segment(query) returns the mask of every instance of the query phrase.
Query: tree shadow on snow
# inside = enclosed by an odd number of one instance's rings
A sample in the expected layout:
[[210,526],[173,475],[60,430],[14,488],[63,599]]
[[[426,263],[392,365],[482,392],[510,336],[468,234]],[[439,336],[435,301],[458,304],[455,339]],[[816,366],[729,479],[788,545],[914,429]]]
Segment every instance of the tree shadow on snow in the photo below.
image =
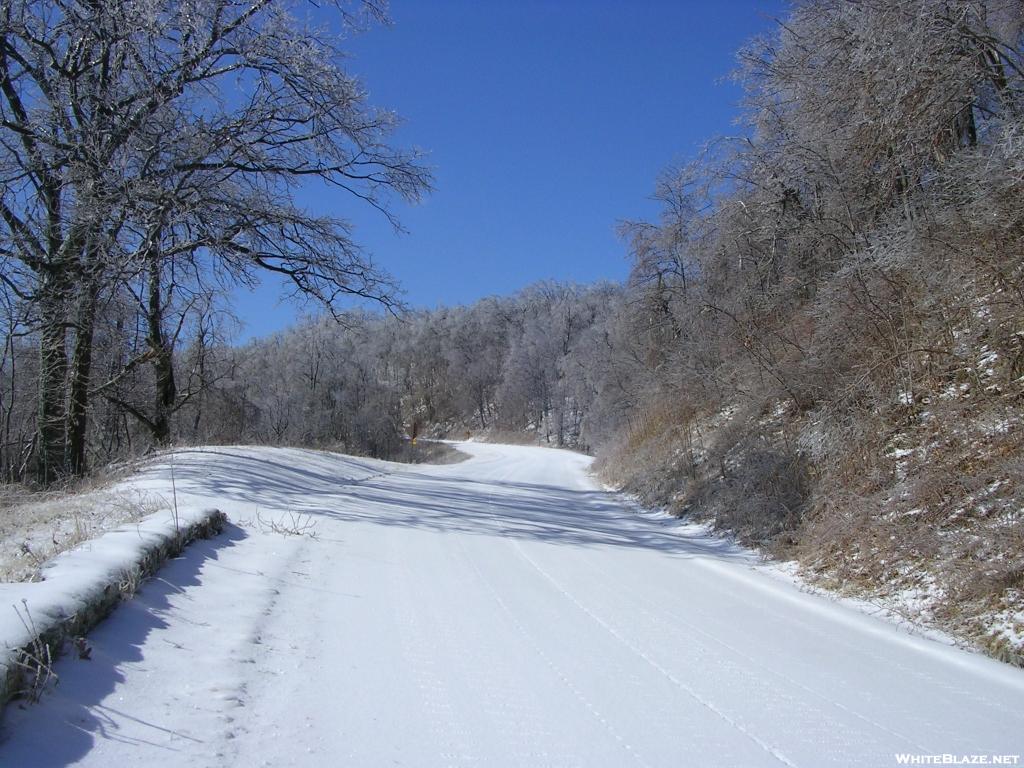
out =
[[[167,563],[155,577],[145,582],[133,599],[117,607],[116,631],[104,621],[90,633],[91,658],[84,661],[71,652],[56,663],[60,682],[35,705],[15,700],[8,703],[0,730],[0,765],[39,768],[55,768],[71,764],[83,757],[101,740],[134,744],[144,743],[156,749],[173,752],[166,744],[171,733],[185,742],[195,740],[185,734],[175,733],[157,723],[143,721],[102,702],[124,678],[122,669],[128,665],[143,663],[142,647],[150,633],[168,625],[166,618],[172,609],[171,597],[200,584],[200,571],[207,560],[217,560],[222,549],[236,545],[246,534],[236,526],[228,524],[220,535],[212,539],[192,542],[180,556]],[[122,733],[118,723],[126,719],[145,726],[161,737],[152,741]]]
[[574,490],[559,486],[523,482],[480,480],[467,475],[403,470],[382,475],[375,468],[365,467],[366,478],[352,480],[338,477],[327,462],[317,466],[294,466],[241,453],[222,452],[213,460],[179,461],[175,468],[178,483],[215,496],[272,512],[295,512],[334,520],[421,529],[438,532],[505,537],[578,547],[618,547],[655,550],[673,555],[748,559],[728,541],[682,535],[673,531],[675,519],[657,520],[630,511],[615,495],[600,490]]

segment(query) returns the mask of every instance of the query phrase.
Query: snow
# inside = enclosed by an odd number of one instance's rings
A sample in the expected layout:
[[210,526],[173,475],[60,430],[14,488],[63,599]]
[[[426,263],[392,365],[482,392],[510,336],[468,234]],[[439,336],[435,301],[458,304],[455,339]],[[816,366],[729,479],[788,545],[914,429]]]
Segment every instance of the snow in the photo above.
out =
[[[473,458],[452,466],[404,466],[291,449],[240,448],[177,453],[174,461],[179,506],[222,508],[235,520],[308,514],[317,523],[316,536],[283,536],[265,528],[229,526],[221,538],[195,543],[91,635],[92,660],[67,657],[57,664],[61,683],[36,706],[6,711],[0,765],[291,766],[624,766],[879,766],[895,764],[895,754],[1014,754],[1024,751],[1024,672],[905,631],[836,601],[805,592],[782,570],[697,527],[637,511],[588,476],[589,458],[568,451],[471,443],[458,445]],[[166,493],[170,467],[164,462],[134,481],[155,492]]]
[[916,450],[912,448],[908,449],[894,449],[889,450],[888,455],[892,458],[898,460],[914,454]]
[[27,645],[34,639],[33,632],[44,632],[55,624],[90,608],[97,598],[111,585],[116,585],[138,566],[147,552],[173,538],[178,531],[205,520],[210,515],[208,510],[193,509],[185,511],[176,518],[158,513],[135,525],[125,526],[69,551],[63,552],[41,567],[43,581],[0,584],[0,605],[11,606],[13,610],[0,612],[0,648],[7,652],[0,656],[0,675],[6,674],[7,665],[14,661],[10,652]]
[[994,365],[999,360],[999,355],[996,351],[988,349],[987,345],[981,348],[982,353],[977,359],[977,365],[981,372],[986,376],[991,377],[995,375]]
[[[997,640],[1003,640],[1012,647],[1020,647],[1024,642],[1024,611],[1007,608],[994,613],[992,619],[990,636]],[[1019,598],[1019,595],[1007,596],[1010,600]]]
[[1008,419],[994,419],[992,420],[982,420],[979,426],[983,434],[990,436],[1009,433],[1015,423]]

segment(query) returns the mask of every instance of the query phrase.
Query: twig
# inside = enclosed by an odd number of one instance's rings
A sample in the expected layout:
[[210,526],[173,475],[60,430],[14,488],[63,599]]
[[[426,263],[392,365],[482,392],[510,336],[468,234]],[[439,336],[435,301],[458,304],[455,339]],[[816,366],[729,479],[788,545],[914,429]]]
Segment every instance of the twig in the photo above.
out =
[[28,647],[22,649],[15,663],[27,674],[28,686],[18,692],[32,703],[38,702],[46,688],[59,682],[59,678],[52,668],[53,660],[50,647],[41,637],[28,608],[27,600],[23,599],[24,616],[17,606],[12,606],[26,631],[30,634],[31,639]]

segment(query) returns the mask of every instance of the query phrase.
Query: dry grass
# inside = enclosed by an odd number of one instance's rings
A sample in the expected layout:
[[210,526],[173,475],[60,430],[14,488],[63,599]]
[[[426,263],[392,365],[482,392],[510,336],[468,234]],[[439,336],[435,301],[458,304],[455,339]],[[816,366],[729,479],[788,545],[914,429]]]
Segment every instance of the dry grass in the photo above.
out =
[[400,462],[418,464],[454,464],[468,459],[469,455],[446,443],[432,440],[418,439],[414,445],[410,442],[404,443],[401,450],[389,460]]
[[307,537],[316,541],[319,537],[316,520],[311,515],[292,511],[275,514],[271,513],[264,513],[257,509],[253,518],[239,521],[239,525],[266,533],[272,533],[287,537],[294,536]]
[[771,555],[799,561],[806,577],[818,585],[872,601],[921,624],[940,628],[1007,662],[1024,663],[1024,416],[1020,410],[1022,381],[980,397],[983,387],[952,388],[948,379],[914,402],[865,411],[839,419],[827,410],[798,414],[776,403],[700,414],[661,408],[633,424],[598,464],[599,473],[613,484],[636,494],[646,503],[706,521]]
[[1024,475],[1024,424],[1014,398],[968,398],[963,397],[925,398],[901,416],[879,414],[873,468],[857,472],[864,446],[854,446],[824,465],[808,520],[802,530],[796,554],[810,576],[845,593],[880,598],[889,606],[911,613],[921,622],[943,628],[1007,661],[1024,662]]
[[484,442],[500,444],[521,445],[538,445],[547,446],[542,434],[536,431],[523,431],[503,429],[492,427],[485,430],[472,432],[464,432],[462,436],[468,439],[472,437]]
[[634,417],[619,441],[601,452],[595,464],[595,470],[606,481],[635,495],[645,504],[678,510],[691,486],[701,475],[708,460],[706,440],[707,426],[718,419],[729,419],[720,415],[700,415],[675,403],[662,401],[654,404],[641,415]]
[[23,600],[21,609],[13,605],[18,617],[31,639],[28,645],[19,651],[15,663],[21,670],[21,679],[23,687],[15,694],[33,704],[40,700],[44,692],[58,683],[58,675],[53,671],[54,656],[50,646],[42,637],[30,612],[27,601]]
[[132,522],[167,507],[165,500],[139,491],[87,490],[52,490],[44,492],[32,492],[17,486],[1,486],[0,491],[0,582],[37,581],[42,565],[54,556],[127,522]]

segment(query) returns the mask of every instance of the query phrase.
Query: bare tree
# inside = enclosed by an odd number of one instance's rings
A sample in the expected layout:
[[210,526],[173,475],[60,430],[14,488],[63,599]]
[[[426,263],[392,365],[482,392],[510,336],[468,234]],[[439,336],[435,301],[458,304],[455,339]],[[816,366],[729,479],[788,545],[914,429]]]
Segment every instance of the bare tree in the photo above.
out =
[[[21,271],[8,282],[36,302],[41,362],[36,475],[44,482],[63,472],[83,470],[85,422],[91,378],[93,324],[104,293],[119,285],[136,285],[148,329],[146,359],[154,368],[156,392],[148,421],[158,442],[168,437],[167,416],[177,397],[173,371],[174,333],[166,328],[166,307],[186,272],[195,285],[254,280],[261,270],[289,278],[296,292],[333,307],[340,298],[355,295],[391,304],[395,287],[356,246],[344,220],[313,215],[293,204],[295,185],[319,181],[393,218],[389,202],[396,196],[416,201],[431,181],[416,152],[393,149],[386,141],[397,120],[391,113],[370,108],[358,83],[341,69],[340,40],[299,24],[286,4],[264,0],[245,5],[229,0],[154,3],[120,0],[93,3],[6,1],[0,11],[0,76],[4,243]],[[344,34],[381,9],[365,3],[357,14],[338,6],[337,22]],[[72,360],[68,362],[67,330],[74,330]]]

